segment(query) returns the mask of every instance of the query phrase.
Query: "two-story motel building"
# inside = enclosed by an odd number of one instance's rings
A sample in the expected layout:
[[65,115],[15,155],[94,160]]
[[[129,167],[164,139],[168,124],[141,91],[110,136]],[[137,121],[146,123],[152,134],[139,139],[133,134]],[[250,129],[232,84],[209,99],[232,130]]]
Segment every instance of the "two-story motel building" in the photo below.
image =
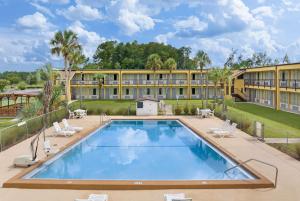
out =
[[[234,72],[232,82],[227,85],[229,86],[217,84],[217,90],[215,90],[215,86],[213,82],[206,79],[208,70],[174,70],[171,72],[167,70],[158,70],[156,71],[148,70],[85,70],[73,71],[70,82],[71,95],[71,99],[93,100],[102,99],[135,99],[145,97],[161,99],[201,99],[201,96],[213,99],[214,97],[221,98],[224,92],[226,96],[232,96],[238,99],[278,109],[298,113],[300,113],[300,63],[281,65],[250,68]],[[99,85],[95,75],[100,73],[106,75],[99,94]],[[60,71],[63,78],[63,71]]]

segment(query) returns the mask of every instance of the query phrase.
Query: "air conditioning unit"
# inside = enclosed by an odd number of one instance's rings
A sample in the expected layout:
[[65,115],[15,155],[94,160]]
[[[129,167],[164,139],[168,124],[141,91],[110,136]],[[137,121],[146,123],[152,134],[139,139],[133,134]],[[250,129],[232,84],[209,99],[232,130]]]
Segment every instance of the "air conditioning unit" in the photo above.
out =
[[98,97],[97,95],[92,95],[90,96],[92,100],[93,98],[94,100],[99,98]]
[[114,80],[115,81],[111,81],[111,84],[116,85],[118,84],[118,81]]
[[125,94],[124,99],[132,99],[132,95],[126,95]]
[[166,98],[165,95],[158,95],[158,99],[165,99]]
[[294,111],[299,112],[300,110],[300,106],[296,105],[291,105],[291,109]]
[[284,109],[288,109],[288,104],[284,103],[280,103],[280,108]]
[[112,95],[111,94],[110,99],[118,99],[118,95]]
[[191,98],[194,99],[198,99],[200,97],[197,95],[191,95]]

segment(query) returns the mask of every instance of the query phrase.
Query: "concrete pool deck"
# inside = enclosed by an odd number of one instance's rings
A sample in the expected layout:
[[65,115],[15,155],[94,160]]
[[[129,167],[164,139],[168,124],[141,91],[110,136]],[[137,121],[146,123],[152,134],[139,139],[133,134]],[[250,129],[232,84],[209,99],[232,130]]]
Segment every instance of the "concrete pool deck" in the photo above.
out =
[[[188,197],[192,197],[194,201],[209,200],[209,201],[220,200],[235,200],[239,201],[246,200],[294,200],[300,200],[300,192],[298,188],[300,185],[300,162],[290,157],[267,145],[256,140],[250,136],[240,131],[237,132],[235,138],[215,138],[205,132],[211,127],[217,127],[222,124],[222,121],[216,118],[206,119],[200,119],[190,116],[182,116],[177,118],[179,118],[207,136],[208,138],[217,143],[239,159],[244,160],[251,158],[255,158],[273,164],[279,168],[279,175],[277,189],[185,189],[163,190],[107,190],[103,191],[95,190],[66,190],[28,189],[0,188],[0,201],[16,201],[20,200],[41,201],[46,201],[50,200],[63,201],[73,200],[76,198],[86,198],[88,194],[95,193],[105,193],[109,195],[109,200],[116,201],[152,201],[163,200],[163,193],[169,193],[184,192]],[[16,156],[24,154],[29,154],[29,147],[30,139],[14,146],[0,154],[0,183],[2,184],[12,177],[21,172],[23,168],[16,168],[12,167],[12,161]],[[70,120],[70,123],[83,126],[86,128],[94,128],[99,125],[99,116],[90,116],[84,119],[78,119]],[[250,166],[260,173],[264,175],[272,181],[274,177],[274,171],[270,167],[259,164],[253,161]],[[68,138],[60,137],[50,137],[51,144],[57,144],[57,147],[62,147],[78,136]],[[40,159],[45,157],[40,145],[39,157]],[[169,117],[157,116],[159,117],[145,117],[152,119],[154,118],[161,119]],[[46,131],[47,135],[52,132],[52,127]],[[132,117],[116,117],[113,118],[137,118],[136,116]]]

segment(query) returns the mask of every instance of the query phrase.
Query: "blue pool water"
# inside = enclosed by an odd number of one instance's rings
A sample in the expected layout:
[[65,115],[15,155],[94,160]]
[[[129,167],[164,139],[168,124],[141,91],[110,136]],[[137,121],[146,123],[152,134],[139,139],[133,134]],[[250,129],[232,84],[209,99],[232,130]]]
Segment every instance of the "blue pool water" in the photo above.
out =
[[225,170],[236,164],[219,151],[178,121],[172,120],[114,120],[109,124],[95,131],[74,145],[29,174],[25,176],[25,179],[69,179],[102,180],[236,180],[255,179],[252,175],[240,168],[236,168],[224,175]]

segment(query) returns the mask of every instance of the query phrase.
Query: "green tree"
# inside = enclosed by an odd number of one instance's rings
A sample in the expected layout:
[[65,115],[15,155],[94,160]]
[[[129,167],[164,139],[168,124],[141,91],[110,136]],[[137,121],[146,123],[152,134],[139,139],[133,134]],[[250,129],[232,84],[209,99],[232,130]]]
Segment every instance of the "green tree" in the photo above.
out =
[[[156,84],[157,80],[156,71],[161,69],[163,65],[163,64],[159,55],[157,54],[152,54],[148,57],[146,65],[146,69],[149,69],[154,71],[154,81]],[[156,89],[154,95],[155,97],[156,99]]]
[[218,68],[213,68],[213,69],[209,71],[208,76],[209,80],[211,80],[213,82],[214,86],[214,94],[215,104],[217,100],[217,87],[219,82],[220,84],[222,74],[222,70]]
[[106,41],[108,42],[101,43],[97,48],[95,53],[93,57],[94,58],[94,62],[98,64],[98,69],[101,69],[106,68],[111,69],[113,68],[113,64],[112,60],[114,52],[116,47],[117,41]]
[[[204,97],[203,90],[204,92],[203,85],[204,83],[202,82],[203,80],[204,75],[203,72],[204,67],[206,67],[211,64],[211,61],[207,53],[201,50],[199,50],[196,54],[195,58],[194,59],[195,63],[197,67],[197,69],[199,69],[201,73],[201,97],[202,107],[204,107],[204,106],[203,95]],[[208,92],[208,73],[206,73],[206,89],[205,96],[206,100],[205,103],[205,107],[207,106],[208,96],[207,98]]]
[[70,84],[69,82],[71,74],[70,60],[70,55],[75,51],[80,51],[81,47],[78,42],[78,36],[73,31],[69,30],[65,30],[64,32],[60,31],[56,32],[53,38],[52,38],[50,42],[51,48],[51,52],[53,55],[62,56],[64,60],[65,81],[65,85],[66,99],[68,102],[70,98]]
[[104,79],[105,81],[106,74],[97,73],[99,74],[95,74],[94,79],[97,80],[98,84],[98,98],[100,101],[101,97],[101,94],[102,88],[104,84]]
[[76,51],[74,51],[70,53],[68,60],[70,61],[70,65],[71,69],[76,70],[80,69],[81,65],[87,62],[88,59],[85,56],[82,52],[83,51],[78,50]]
[[[170,82],[172,79],[172,74],[173,70],[176,70],[177,66],[177,64],[175,60],[176,59],[170,58],[169,58],[164,62],[163,67],[163,68],[169,70],[168,80],[168,84],[170,84]],[[170,86],[169,90],[169,94],[171,94],[172,89]]]
[[283,59],[283,64],[289,64],[290,62],[290,60],[287,54],[286,53]]
[[6,86],[10,84],[10,82],[8,80],[4,79],[0,79],[0,92],[3,92]]

